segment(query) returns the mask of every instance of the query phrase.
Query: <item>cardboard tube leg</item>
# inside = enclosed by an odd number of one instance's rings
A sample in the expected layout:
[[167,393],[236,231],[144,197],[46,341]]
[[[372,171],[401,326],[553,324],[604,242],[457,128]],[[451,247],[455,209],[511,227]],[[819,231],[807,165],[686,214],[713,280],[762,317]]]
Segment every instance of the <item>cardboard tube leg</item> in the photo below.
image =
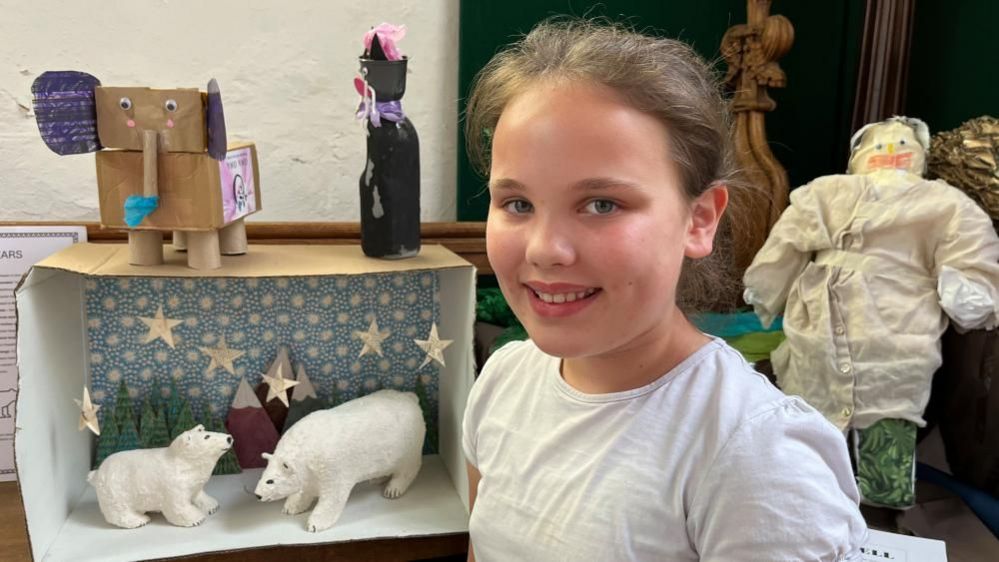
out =
[[163,251],[163,233],[159,231],[130,231],[128,236],[129,244],[130,264],[135,265],[158,265],[162,264],[164,260]]
[[221,253],[224,255],[244,255],[247,251],[247,240],[246,229],[244,219],[239,219],[220,230],[219,234]]
[[187,251],[187,240],[185,231],[173,231],[172,236],[172,243],[174,247],[177,251]]
[[203,270],[207,270],[216,269],[221,267],[221,259],[219,243],[219,235],[218,231],[191,231],[187,233],[188,257],[188,266],[194,269]]

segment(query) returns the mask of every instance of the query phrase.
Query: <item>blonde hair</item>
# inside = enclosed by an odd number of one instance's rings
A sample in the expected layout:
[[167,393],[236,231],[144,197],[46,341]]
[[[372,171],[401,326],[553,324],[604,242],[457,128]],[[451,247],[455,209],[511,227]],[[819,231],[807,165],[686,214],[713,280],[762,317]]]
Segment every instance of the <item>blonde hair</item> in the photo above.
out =
[[[525,36],[495,56],[476,76],[466,110],[465,125],[467,149],[474,167],[485,177],[489,175],[492,133],[504,109],[513,98],[532,85],[544,80],[561,80],[597,83],[615,90],[632,107],[657,118],[669,133],[670,156],[679,168],[684,195],[690,202],[718,183],[732,187],[740,182],[735,162],[728,103],[721,93],[717,76],[708,64],[686,44],[676,40],[643,35],[621,24],[587,19],[555,17],[541,22]],[[715,242],[715,251],[706,259],[685,261],[676,300],[685,311],[734,305],[740,284],[733,274],[729,240],[734,233],[731,213],[727,213]]]

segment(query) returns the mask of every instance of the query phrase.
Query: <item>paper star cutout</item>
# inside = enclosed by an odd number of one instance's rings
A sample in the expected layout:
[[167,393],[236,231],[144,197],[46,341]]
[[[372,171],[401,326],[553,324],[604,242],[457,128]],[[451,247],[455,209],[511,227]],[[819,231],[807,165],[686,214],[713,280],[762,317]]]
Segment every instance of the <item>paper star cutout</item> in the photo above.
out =
[[212,372],[217,368],[222,367],[231,374],[235,374],[235,370],[232,363],[238,358],[246,353],[243,351],[229,348],[226,343],[224,336],[222,336],[217,347],[213,348],[204,347],[200,347],[200,350],[211,358],[210,364],[205,372],[207,374]]
[[282,363],[279,363],[276,372],[276,376],[263,375],[264,380],[268,386],[268,391],[265,402],[268,402],[277,397],[286,407],[289,405],[287,394],[287,389],[298,385],[299,381],[284,378]]
[[436,323],[433,323],[427,340],[413,340],[428,355],[417,369],[420,369],[429,363],[433,360],[446,367],[443,352],[446,348],[453,343],[453,340],[441,340],[438,335],[437,327]]
[[361,357],[372,351],[379,356],[383,356],[381,345],[384,340],[390,335],[390,331],[379,331],[376,319],[372,321],[367,332],[358,331],[354,331],[353,334],[364,342],[364,344],[358,357]]
[[88,428],[96,435],[100,436],[99,422],[96,413],[102,406],[92,404],[88,389],[85,385],[83,392],[83,400],[74,399],[81,411],[79,421],[78,430],[82,430]]
[[171,348],[175,347],[172,331],[173,327],[183,323],[182,320],[169,319],[165,318],[162,305],[160,305],[154,317],[140,317],[138,318],[150,328],[143,343],[146,344],[159,339],[163,339]]

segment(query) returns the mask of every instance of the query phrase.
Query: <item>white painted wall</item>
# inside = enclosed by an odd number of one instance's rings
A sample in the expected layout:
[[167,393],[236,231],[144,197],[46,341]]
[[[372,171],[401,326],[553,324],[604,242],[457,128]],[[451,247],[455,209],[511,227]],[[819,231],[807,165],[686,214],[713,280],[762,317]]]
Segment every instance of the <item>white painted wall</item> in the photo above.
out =
[[264,210],[251,219],[261,221],[351,221],[359,219],[358,181],[364,165],[365,135],[353,116],[359,99],[352,84],[364,31],[383,21],[407,24],[408,35],[399,46],[410,58],[408,84],[403,106],[420,135],[422,220],[447,221],[455,219],[458,0],[68,0],[44,2],[0,0],[0,220],[98,220],[98,204],[93,155],[57,156],[41,140],[31,110],[31,82],[45,70],[82,70],[94,75],[106,86],[204,87],[214,75],[220,84],[230,139],[252,139],[258,145]]

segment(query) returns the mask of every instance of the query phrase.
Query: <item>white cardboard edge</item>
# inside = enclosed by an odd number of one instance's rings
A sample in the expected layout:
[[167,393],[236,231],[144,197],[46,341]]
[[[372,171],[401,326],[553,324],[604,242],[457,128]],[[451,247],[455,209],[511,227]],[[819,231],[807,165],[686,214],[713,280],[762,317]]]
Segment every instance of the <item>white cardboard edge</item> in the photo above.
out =
[[[447,296],[456,301],[453,306],[441,307],[441,338],[455,340],[450,347],[464,350],[466,353],[451,355],[451,360],[441,372],[439,379],[439,452],[467,512],[469,508],[468,477],[462,444],[462,426],[467,398],[474,382],[473,328],[475,317],[475,268],[471,270],[443,270],[439,272],[441,299]],[[466,289],[462,290],[462,281],[465,281]]]
[[82,301],[82,277],[72,274],[57,274],[33,269],[17,292],[18,327],[17,339],[19,380],[15,428],[15,458],[31,548],[36,560],[47,550],[85,490],[92,444],[90,434],[77,433],[78,411],[73,400],[82,394],[86,366]]
[[[84,274],[47,268],[33,268],[17,291],[19,390],[16,424],[15,455],[33,560],[40,561],[81,560],[78,549],[67,559],[59,536],[65,527],[78,534],[72,541],[102,544],[104,553],[116,550],[117,534],[131,531],[108,526],[81,524],[96,508],[92,490],[85,482],[94,441],[90,433],[77,431],[78,411],[72,399],[79,398],[88,375],[83,297]],[[471,267],[434,269],[441,281],[441,337],[455,342],[445,353],[448,365],[440,370],[439,397],[439,457],[427,457],[450,482],[454,495],[435,493],[440,501],[433,501],[419,517],[430,526],[399,527],[390,516],[380,524],[368,525],[349,520],[350,504],[335,533],[313,534],[280,540],[272,533],[257,528],[258,534],[276,542],[233,545],[224,540],[204,542],[196,529],[180,529],[162,523],[158,528],[166,535],[150,537],[139,544],[161,544],[127,552],[128,560],[223,550],[242,547],[337,542],[403,536],[419,536],[466,532],[468,507],[467,475],[461,444],[461,425],[466,399],[475,377],[471,330],[474,322],[475,269]],[[280,518],[280,504],[274,504],[274,524],[288,526],[288,518]],[[360,507],[366,518],[384,518],[386,514]],[[176,547],[176,553],[164,552],[160,537]],[[456,505],[461,515],[458,522],[450,509]],[[238,535],[238,529],[223,524],[223,528]],[[58,551],[49,551],[58,544]]]

